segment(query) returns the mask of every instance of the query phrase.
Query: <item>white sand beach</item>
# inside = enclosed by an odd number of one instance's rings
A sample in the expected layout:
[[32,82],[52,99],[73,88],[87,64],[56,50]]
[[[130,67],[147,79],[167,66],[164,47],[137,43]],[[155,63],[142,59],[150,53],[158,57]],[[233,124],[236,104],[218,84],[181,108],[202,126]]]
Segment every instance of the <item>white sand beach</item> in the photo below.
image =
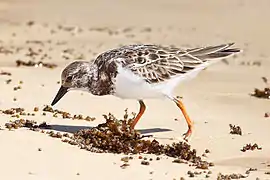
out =
[[[134,100],[124,100],[111,96],[97,97],[84,92],[70,92],[54,107],[75,114],[88,115],[97,119],[91,122],[52,117],[52,114],[42,115],[42,107],[50,104],[58,90],[61,72],[65,66],[76,59],[91,60],[104,51],[123,45],[137,43],[172,45],[185,48],[235,42],[234,46],[244,50],[241,54],[215,64],[202,71],[198,77],[182,84],[174,90],[176,95],[182,96],[188,112],[194,122],[195,130],[189,143],[201,157],[206,148],[210,150],[204,159],[216,165],[205,171],[184,164],[172,163],[173,158],[164,156],[158,162],[155,155],[143,154],[134,156],[125,169],[121,168],[123,154],[101,153],[92,153],[62,142],[45,134],[34,132],[24,128],[9,131],[4,124],[15,119],[0,112],[0,179],[11,180],[48,180],[103,179],[166,180],[181,179],[217,179],[218,173],[226,174],[239,173],[246,175],[248,168],[256,168],[256,171],[251,171],[246,179],[256,179],[265,180],[270,179],[270,158],[270,117],[264,117],[265,113],[270,111],[270,99],[259,99],[250,95],[256,87],[262,89],[267,86],[262,80],[262,76],[270,79],[269,34],[270,30],[269,17],[270,1],[265,0],[251,1],[236,0],[232,1],[221,0],[217,1],[209,0],[202,1],[168,0],[129,1],[119,0],[80,0],[76,1],[68,0],[47,1],[35,0],[0,0],[0,71],[9,72],[12,76],[0,75],[0,110],[18,107],[24,108],[35,115],[23,117],[40,123],[45,121],[52,126],[54,131],[62,133],[68,132],[72,133],[80,129],[92,127],[104,122],[102,115],[110,112],[117,117],[122,117],[126,108],[131,112],[138,112],[139,104]],[[185,120],[181,112],[174,103],[168,100],[146,100],[147,110],[136,127],[144,134],[151,134],[162,143],[168,144],[181,140],[181,136],[187,129]],[[57,67],[52,69],[43,67],[16,67],[16,60],[55,63]],[[256,143],[263,149],[243,152],[239,150],[248,143]],[[242,136],[230,134],[229,124],[239,125],[243,132]],[[155,159],[148,166],[142,165],[139,156]],[[192,178],[186,173],[190,171],[203,173]],[[38,113],[33,111],[34,107],[39,107]],[[212,171],[208,178],[205,177],[208,171]],[[13,90],[20,85],[21,89]],[[7,84],[8,78],[12,81]],[[39,53],[33,55],[32,51]]]

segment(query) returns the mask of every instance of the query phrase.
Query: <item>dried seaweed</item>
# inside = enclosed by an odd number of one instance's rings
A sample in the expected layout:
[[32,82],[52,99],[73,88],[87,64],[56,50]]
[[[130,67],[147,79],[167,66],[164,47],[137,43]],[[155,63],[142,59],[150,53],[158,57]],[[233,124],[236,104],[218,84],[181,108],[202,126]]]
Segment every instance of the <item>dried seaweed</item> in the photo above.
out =
[[254,151],[255,149],[260,150],[262,150],[262,147],[259,147],[256,143],[252,145],[251,143],[247,144],[241,149],[242,152],[246,152],[248,150]]
[[[145,140],[143,135],[142,135],[137,131],[131,128],[130,127],[135,115],[130,118],[126,110],[123,119],[120,120],[116,118],[111,114],[103,116],[107,122],[100,124],[96,127],[85,129],[80,130],[72,135],[66,133],[62,135],[60,132],[48,131],[46,132],[50,136],[56,138],[62,138],[62,142],[68,143],[72,145],[75,145],[81,148],[92,152],[105,153],[112,153],[137,154],[142,153],[160,155],[166,155],[170,157],[176,158],[193,163],[192,165],[200,169],[208,169],[209,166],[214,166],[214,164],[203,161],[200,157],[196,155],[196,150],[191,148],[186,142],[176,142],[170,145],[168,143],[167,145],[161,144],[155,139],[151,140]],[[45,133],[44,129],[49,129],[52,127],[45,122],[38,124],[34,121],[22,119],[6,123],[6,128],[10,129],[16,129],[22,127],[26,127],[31,129],[29,130],[37,131],[43,133]],[[8,114],[13,116],[17,114],[25,113],[24,108],[13,108],[6,110],[2,111],[2,113]],[[53,113],[65,114],[66,112],[55,110],[48,106],[47,106],[42,110]],[[38,111],[38,107],[34,107],[34,111]],[[143,164],[147,165],[149,163],[145,162]],[[142,159],[145,161],[148,159]]]
[[[255,88],[254,92],[250,95],[258,98],[269,99],[270,99],[270,88],[268,87],[264,88],[263,90],[261,90],[257,88]],[[263,82],[268,86],[269,86],[268,81],[269,80],[265,77],[262,77]]]
[[262,90],[255,88],[254,93],[250,95],[258,98],[269,99],[270,99],[270,88],[265,88]]
[[219,172],[217,179],[218,180],[226,180],[237,179],[246,178],[248,177],[241,174],[232,173],[234,174],[232,174],[224,175],[220,173]]
[[88,116],[84,117],[83,115],[79,114],[79,115],[74,114],[76,115],[71,115],[71,113],[65,111],[57,110],[59,109],[54,109],[50,106],[46,105],[43,109],[44,112],[49,112],[54,114],[54,117],[57,117],[58,114],[62,115],[62,118],[67,119],[85,120],[88,121],[93,121],[96,119],[93,117]]
[[26,62],[21,60],[17,60],[16,63],[16,64],[19,68],[19,66],[24,66],[39,67],[44,67],[52,69],[57,67],[57,65],[52,63],[46,63],[41,61],[37,62],[31,61]]
[[202,161],[200,157],[196,155],[196,150],[192,149],[187,143],[183,142],[178,142],[171,145],[164,145],[160,144],[157,140],[144,140],[139,132],[135,130],[130,128],[130,124],[134,117],[128,118],[127,111],[123,120],[119,120],[115,118],[112,114],[104,115],[106,122],[95,127],[90,129],[84,129],[79,131],[75,133],[73,139],[81,148],[94,152],[106,152],[115,153],[134,154],[143,153],[159,155],[163,154],[175,158],[177,158],[192,162],[199,168],[207,169],[209,165],[206,161]]
[[240,126],[236,126],[236,125],[229,124],[230,128],[230,134],[233,134],[242,135],[242,130],[241,130]]
[[0,74],[1,75],[11,76],[13,74],[9,73],[11,72],[1,71]]
[[5,127],[10,130],[15,129],[21,128],[23,127],[30,128],[30,129],[35,131],[39,131],[39,128],[45,129],[49,129],[52,127],[45,122],[44,122],[40,124],[36,124],[38,123],[32,120],[23,119],[19,119],[19,120],[12,121],[8,123],[5,124]]

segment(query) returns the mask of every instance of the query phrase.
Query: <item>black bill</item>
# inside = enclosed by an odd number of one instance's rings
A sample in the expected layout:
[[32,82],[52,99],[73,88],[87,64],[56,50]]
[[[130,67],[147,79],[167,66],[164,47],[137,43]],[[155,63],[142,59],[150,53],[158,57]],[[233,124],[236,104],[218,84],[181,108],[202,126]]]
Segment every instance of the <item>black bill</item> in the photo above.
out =
[[68,91],[68,88],[63,86],[61,86],[59,90],[51,104],[51,106],[55,105]]

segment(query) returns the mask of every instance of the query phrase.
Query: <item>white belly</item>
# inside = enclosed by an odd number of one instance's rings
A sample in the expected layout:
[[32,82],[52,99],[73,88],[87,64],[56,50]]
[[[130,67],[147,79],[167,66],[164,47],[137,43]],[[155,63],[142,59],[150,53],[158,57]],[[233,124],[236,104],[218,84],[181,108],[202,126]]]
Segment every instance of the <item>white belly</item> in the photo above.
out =
[[118,70],[118,74],[116,77],[116,85],[115,96],[125,99],[142,99],[159,98],[163,98],[165,97],[163,93],[157,90],[152,86],[139,77],[138,77],[128,70],[126,70],[120,67]]
[[188,73],[179,75],[167,80],[167,81],[155,84],[152,85],[146,82],[141,78],[132,73],[130,70],[126,70],[121,67],[118,68],[118,74],[116,78],[116,89],[115,96],[125,99],[139,99],[160,98],[171,97],[173,92],[174,88],[181,83],[187,80],[189,80],[197,76],[200,71],[208,65],[209,64],[204,64],[189,72]]

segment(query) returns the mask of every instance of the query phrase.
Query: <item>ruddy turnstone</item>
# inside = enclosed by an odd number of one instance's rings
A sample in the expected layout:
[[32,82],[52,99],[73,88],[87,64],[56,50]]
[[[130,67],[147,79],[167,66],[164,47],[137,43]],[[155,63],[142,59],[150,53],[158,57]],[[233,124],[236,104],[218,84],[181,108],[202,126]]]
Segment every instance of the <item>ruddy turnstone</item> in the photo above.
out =
[[196,76],[204,68],[214,62],[216,58],[223,58],[238,52],[241,50],[231,47],[233,43],[214,46],[201,47],[190,49],[182,49],[171,47],[166,47],[155,45],[129,45],[119,48],[110,50],[101,54],[93,62],[83,61],[75,61],[68,65],[63,71],[61,76],[62,84],[58,92],[51,105],[55,105],[69,90],[84,90],[96,96],[113,95],[125,99],[134,99],[138,100],[140,107],[139,112],[131,124],[131,128],[135,128],[135,126],[143,114],[146,108],[143,100],[149,98],[168,98],[174,102],[182,112],[188,125],[188,130],[184,135],[185,140],[191,135],[193,127],[192,121],[188,115],[183,103],[173,95],[174,88],[182,81]]

